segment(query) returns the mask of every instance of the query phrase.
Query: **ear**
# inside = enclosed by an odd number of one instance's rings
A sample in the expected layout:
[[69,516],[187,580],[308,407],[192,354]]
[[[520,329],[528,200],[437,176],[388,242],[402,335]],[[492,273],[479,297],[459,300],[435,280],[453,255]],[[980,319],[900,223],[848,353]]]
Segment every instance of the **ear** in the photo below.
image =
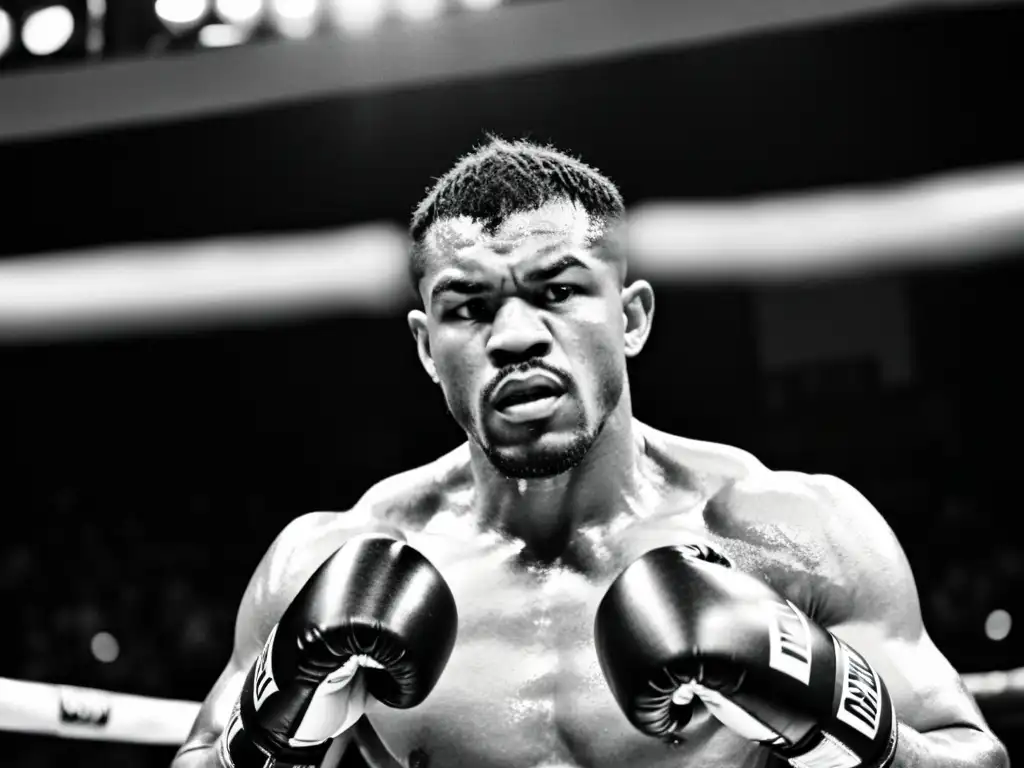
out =
[[625,353],[627,357],[634,357],[639,354],[645,345],[652,326],[654,314],[654,291],[650,284],[643,280],[638,280],[622,290],[621,294],[624,320],[625,342]]
[[427,373],[435,383],[439,383],[434,362],[431,356],[427,322],[427,317],[423,311],[418,309],[409,311],[407,318],[408,325],[415,341],[420,362]]

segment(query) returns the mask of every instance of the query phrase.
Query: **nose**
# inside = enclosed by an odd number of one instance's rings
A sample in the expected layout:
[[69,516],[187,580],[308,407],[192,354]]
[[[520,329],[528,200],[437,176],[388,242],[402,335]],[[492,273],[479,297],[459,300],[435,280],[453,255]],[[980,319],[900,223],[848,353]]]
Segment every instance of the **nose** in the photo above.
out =
[[493,364],[498,367],[533,358],[546,356],[551,351],[552,337],[549,330],[533,307],[521,299],[513,298],[503,303],[492,321],[491,333],[486,346],[487,352]]

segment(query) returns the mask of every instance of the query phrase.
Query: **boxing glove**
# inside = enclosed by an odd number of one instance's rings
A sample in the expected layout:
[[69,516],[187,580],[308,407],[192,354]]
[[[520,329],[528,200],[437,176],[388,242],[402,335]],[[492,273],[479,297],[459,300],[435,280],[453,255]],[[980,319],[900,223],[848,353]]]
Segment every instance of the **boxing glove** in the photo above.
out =
[[248,672],[235,711],[218,744],[221,761],[229,768],[280,765],[319,765],[333,739],[356,722],[363,713],[367,695],[393,708],[410,708],[422,702],[435,686],[452,652],[457,632],[457,613],[453,595],[440,574],[422,554],[404,542],[380,534],[351,539],[326,560],[301,589],[270,634],[261,653]]
[[725,726],[772,749],[795,768],[879,768],[892,765],[898,733],[891,698],[881,678],[860,653],[816,624],[764,582],[711,559],[708,548],[666,547],[650,551],[628,566],[615,580],[601,601],[595,619],[595,642],[600,665],[614,697],[630,722],[644,733],[669,740],[685,739],[684,730],[693,713],[697,696]]

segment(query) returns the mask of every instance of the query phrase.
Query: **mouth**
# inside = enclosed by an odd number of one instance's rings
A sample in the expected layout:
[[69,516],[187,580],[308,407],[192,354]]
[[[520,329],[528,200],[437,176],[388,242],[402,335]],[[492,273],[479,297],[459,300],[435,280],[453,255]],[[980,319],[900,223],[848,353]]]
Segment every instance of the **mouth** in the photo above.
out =
[[566,394],[566,388],[561,382],[546,374],[533,374],[525,377],[511,376],[505,380],[492,397],[492,407],[507,420],[516,423],[536,420],[550,416],[557,407],[561,399]]

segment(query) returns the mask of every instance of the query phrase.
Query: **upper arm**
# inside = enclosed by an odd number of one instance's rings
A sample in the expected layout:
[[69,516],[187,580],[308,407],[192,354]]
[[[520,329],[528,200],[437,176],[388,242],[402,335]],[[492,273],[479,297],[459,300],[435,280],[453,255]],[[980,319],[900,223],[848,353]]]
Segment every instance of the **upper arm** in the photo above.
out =
[[924,625],[917,586],[905,552],[887,522],[865,497],[841,480],[828,476],[808,477],[812,498],[817,500],[828,556],[826,569],[842,599],[837,602],[840,607],[828,629],[862,653],[881,675],[892,697],[898,718],[921,733],[953,725],[989,729],[957,671],[933,642]]
[[292,520],[278,535],[259,561],[243,593],[236,614],[232,652],[223,670],[202,703],[188,738],[179,750],[175,765],[186,766],[186,755],[213,745],[226,725],[249,670],[261,651],[271,631],[295,596],[317,568],[348,539],[359,534],[384,530],[399,535],[374,522],[363,510],[357,509],[347,513],[310,513]]

